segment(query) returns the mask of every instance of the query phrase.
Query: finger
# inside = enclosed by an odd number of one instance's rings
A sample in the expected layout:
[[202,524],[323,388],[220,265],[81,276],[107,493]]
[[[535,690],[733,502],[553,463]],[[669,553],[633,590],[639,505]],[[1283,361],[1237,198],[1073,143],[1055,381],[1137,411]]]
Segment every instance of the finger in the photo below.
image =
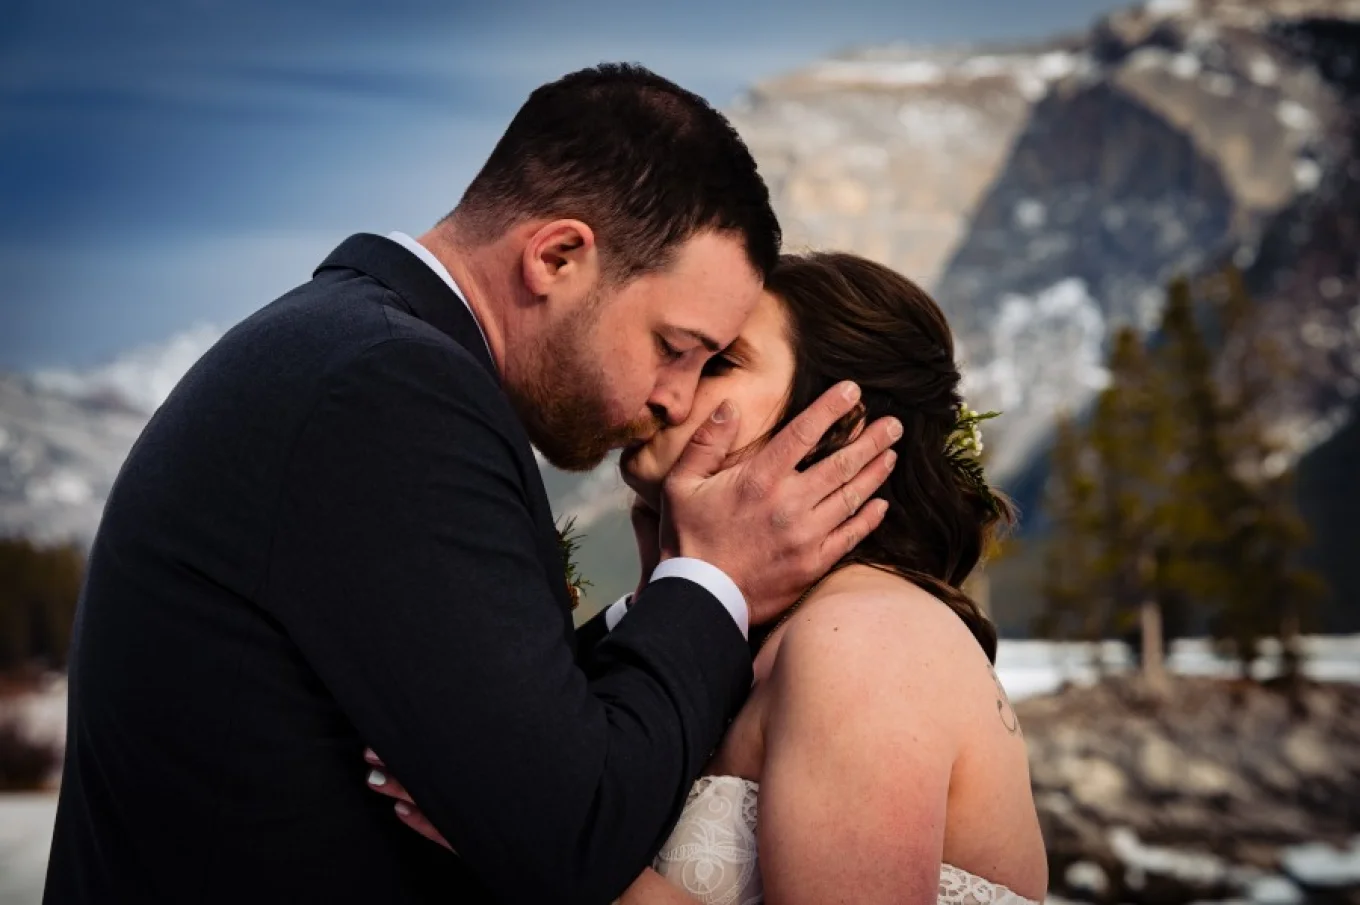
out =
[[367,782],[372,789],[382,795],[408,803],[413,804],[413,800],[401,784],[382,770],[374,769],[368,775]]
[[848,483],[837,488],[813,509],[811,522],[814,527],[819,526],[823,531],[830,532],[857,513],[865,502],[878,490],[890,475],[897,460],[897,452],[888,450],[879,455]]
[[782,474],[792,470],[810,453],[825,434],[839,419],[851,411],[860,398],[859,386],[851,382],[843,382],[825,392],[819,399],[797,416],[767,444],[752,461],[752,465],[765,473]]
[[882,456],[900,436],[901,424],[894,418],[882,418],[871,425],[856,440],[809,468],[802,477],[806,484],[806,491],[815,506],[824,500],[837,494],[840,489],[855,482],[867,471],[872,472],[877,479],[867,493],[860,489],[861,500],[866,499],[888,475],[871,467],[881,463]]
[[367,763],[376,768],[382,769],[386,766],[373,749],[369,748],[365,748],[364,753],[364,758]]
[[854,549],[856,545],[881,524],[888,508],[887,501],[875,499],[864,505],[856,515],[846,521],[830,533],[821,549],[823,568],[829,568]]
[[449,843],[418,809],[406,805],[399,801],[394,807],[399,820],[404,824],[426,838],[444,847],[450,851],[454,851]]
[[740,415],[735,405],[728,400],[724,400],[698,430],[694,433],[672,469],[668,484],[675,478],[695,480],[709,477],[721,470],[723,462],[730,451],[736,436]]

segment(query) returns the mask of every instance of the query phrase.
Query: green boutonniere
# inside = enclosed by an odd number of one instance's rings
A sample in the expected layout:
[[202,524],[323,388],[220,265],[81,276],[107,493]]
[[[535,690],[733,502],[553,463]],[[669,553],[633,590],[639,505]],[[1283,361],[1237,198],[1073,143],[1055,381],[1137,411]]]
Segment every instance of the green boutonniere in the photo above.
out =
[[575,518],[569,518],[563,526],[558,527],[558,537],[568,592],[572,602],[572,609],[575,610],[579,605],[583,590],[592,584],[581,576],[575,558],[583,535],[575,532]]

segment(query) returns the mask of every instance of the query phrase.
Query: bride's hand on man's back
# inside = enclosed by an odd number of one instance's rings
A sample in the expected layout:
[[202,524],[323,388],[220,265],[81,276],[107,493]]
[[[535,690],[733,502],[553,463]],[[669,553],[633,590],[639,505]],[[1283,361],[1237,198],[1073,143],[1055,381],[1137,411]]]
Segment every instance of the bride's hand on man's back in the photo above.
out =
[[753,455],[730,467],[722,467],[735,439],[740,414],[730,402],[724,402],[694,435],[666,480],[663,491],[660,542],[661,559],[679,556],[699,558],[724,571],[737,585],[746,599],[752,625],[771,621],[881,522],[886,512],[887,502],[870,498],[888,477],[897,456],[888,448],[902,436],[901,423],[886,417],[868,426],[852,443],[801,473],[796,468],[836,422],[855,408],[861,395],[853,383],[834,386]]
[[369,787],[379,794],[394,800],[394,811],[401,822],[413,830],[450,851],[454,851],[451,845],[425,816],[398,780],[391,776],[382,760],[370,749],[365,749],[365,760],[371,768],[368,777]]

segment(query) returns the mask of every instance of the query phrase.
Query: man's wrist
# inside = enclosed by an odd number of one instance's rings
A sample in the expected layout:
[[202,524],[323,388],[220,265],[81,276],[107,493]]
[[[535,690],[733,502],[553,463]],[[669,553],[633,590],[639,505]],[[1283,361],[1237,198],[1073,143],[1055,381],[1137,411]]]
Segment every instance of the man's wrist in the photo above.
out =
[[698,584],[715,597],[729,613],[744,638],[749,638],[749,611],[744,596],[734,581],[722,570],[705,561],[687,557],[675,557],[661,562],[652,573],[650,582],[665,578],[682,578]]
[[[649,578],[648,582],[666,578],[680,578],[696,583],[713,595],[730,615],[744,638],[749,638],[749,611],[742,592],[725,572],[700,559],[677,557],[664,561],[655,568]],[[627,614],[635,595],[629,593],[606,608],[604,615],[607,630],[612,631]],[[636,593],[641,593],[644,583]]]

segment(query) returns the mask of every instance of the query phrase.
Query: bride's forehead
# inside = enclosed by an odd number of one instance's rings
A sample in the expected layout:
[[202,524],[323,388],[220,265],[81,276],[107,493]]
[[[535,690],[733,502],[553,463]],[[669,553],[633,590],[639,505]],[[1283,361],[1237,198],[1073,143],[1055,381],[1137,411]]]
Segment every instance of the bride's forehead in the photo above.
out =
[[787,306],[783,300],[767,290],[762,292],[761,298],[743,327],[739,339],[752,344],[767,345],[773,342],[787,341],[789,315]]

